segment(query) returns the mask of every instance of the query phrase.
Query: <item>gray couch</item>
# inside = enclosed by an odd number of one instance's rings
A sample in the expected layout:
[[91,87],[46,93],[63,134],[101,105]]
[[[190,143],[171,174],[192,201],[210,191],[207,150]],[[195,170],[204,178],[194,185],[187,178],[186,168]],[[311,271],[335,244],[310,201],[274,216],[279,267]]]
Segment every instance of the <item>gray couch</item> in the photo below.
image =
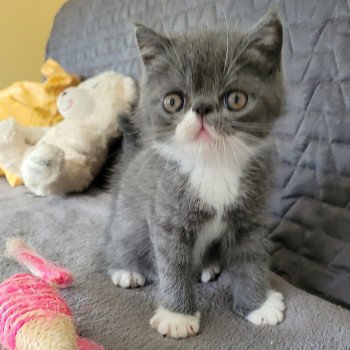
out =
[[[349,55],[349,6],[345,0],[283,0],[277,1],[285,24],[284,63],[288,95],[288,103],[284,119],[276,128],[276,165],[275,188],[272,198],[270,233],[276,245],[273,257],[273,269],[294,284],[344,305],[350,305],[350,215],[349,211],[350,189],[350,162],[348,149],[350,142]],[[12,189],[0,178],[0,248],[6,238],[14,234],[22,235],[42,251],[44,255],[72,269],[76,276],[75,286],[63,292],[74,312],[78,327],[83,335],[98,340],[109,350],[128,349],[342,349],[350,349],[350,312],[293,286],[278,276],[272,275],[273,286],[285,294],[287,307],[285,321],[277,327],[255,327],[236,316],[229,310],[230,302],[225,274],[216,282],[197,285],[197,299],[203,314],[202,330],[199,336],[181,341],[162,338],[147,325],[154,306],[155,287],[151,285],[139,290],[121,290],[114,287],[102,272],[99,256],[110,211],[110,195],[100,189],[93,188],[82,194],[58,198],[34,198],[24,187]],[[268,0],[69,0],[57,15],[47,48],[47,56],[56,59],[68,70],[87,77],[107,69],[114,69],[139,79],[140,66],[129,19],[140,21],[158,30],[178,30],[199,25],[224,26],[226,13],[229,25],[237,21],[249,24],[257,20],[268,8]],[[23,269],[4,257],[0,257],[0,276],[1,280]]]

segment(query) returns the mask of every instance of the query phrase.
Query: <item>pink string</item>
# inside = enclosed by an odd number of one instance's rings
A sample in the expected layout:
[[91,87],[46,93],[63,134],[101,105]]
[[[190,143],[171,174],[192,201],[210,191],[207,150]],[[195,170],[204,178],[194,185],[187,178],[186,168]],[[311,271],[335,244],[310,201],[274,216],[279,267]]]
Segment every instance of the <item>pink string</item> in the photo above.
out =
[[[40,317],[51,318],[59,314],[63,314],[71,316],[71,312],[63,298],[59,295],[57,291],[44,281],[37,277],[29,274],[17,274],[7,280],[0,285],[0,340],[4,347],[10,350],[15,350],[16,346],[16,335],[23,325],[32,320]],[[34,316],[31,312],[35,312]]]
[[103,346],[98,344],[93,341],[90,340],[86,338],[79,338],[78,341],[78,346],[79,350],[104,350],[104,348]]
[[27,267],[37,276],[41,277],[45,281],[58,287],[63,288],[67,287],[71,285],[73,281],[73,277],[71,273],[67,270],[63,268],[57,266],[51,262],[48,261],[42,257],[23,242],[22,246],[17,247],[17,250],[13,254],[17,261],[23,265]]

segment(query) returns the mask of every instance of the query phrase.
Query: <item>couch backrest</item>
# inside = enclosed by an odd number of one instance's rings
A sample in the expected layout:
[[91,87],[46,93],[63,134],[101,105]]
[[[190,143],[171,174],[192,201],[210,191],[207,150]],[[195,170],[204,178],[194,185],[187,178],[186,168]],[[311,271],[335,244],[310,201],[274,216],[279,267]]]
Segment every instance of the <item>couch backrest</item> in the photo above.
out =
[[[288,97],[287,111],[284,119],[275,132],[278,157],[272,206],[271,236],[278,243],[273,260],[273,268],[294,283],[343,303],[350,305],[350,87],[350,64],[349,3],[345,0],[276,0],[284,23],[284,37],[283,58]],[[57,15],[47,48],[47,56],[56,59],[68,70],[83,76],[90,76],[104,70],[111,69],[140,78],[140,65],[134,40],[133,27],[129,20],[139,21],[159,31],[164,31],[164,23],[167,31],[180,30],[199,25],[224,26],[226,14],[229,25],[242,22],[249,24],[258,20],[268,10],[269,0],[89,0],[69,0]]]

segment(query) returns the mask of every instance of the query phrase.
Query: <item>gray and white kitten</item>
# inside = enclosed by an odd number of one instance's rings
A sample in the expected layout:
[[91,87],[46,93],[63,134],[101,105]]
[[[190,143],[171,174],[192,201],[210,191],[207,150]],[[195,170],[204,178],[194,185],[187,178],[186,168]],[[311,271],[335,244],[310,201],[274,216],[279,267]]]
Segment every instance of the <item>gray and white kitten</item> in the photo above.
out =
[[183,338],[199,333],[200,314],[196,306],[193,285],[197,278],[205,282],[214,279],[222,270],[232,278],[232,309],[254,324],[276,324],[282,320],[284,307],[282,294],[270,289],[268,273],[268,244],[263,223],[263,212],[270,174],[269,137],[273,122],[279,117],[284,100],[283,81],[281,69],[282,27],[276,14],[270,11],[249,33],[206,31],[165,37],[142,25],[136,25],[136,38],[144,66],[144,72],[138,111],[134,118],[135,127],[125,145],[123,168],[113,180],[117,194],[109,239],[106,249],[106,258],[113,283],[120,287],[132,288],[155,282],[159,285],[159,307],[149,323],[160,333],[175,338]]

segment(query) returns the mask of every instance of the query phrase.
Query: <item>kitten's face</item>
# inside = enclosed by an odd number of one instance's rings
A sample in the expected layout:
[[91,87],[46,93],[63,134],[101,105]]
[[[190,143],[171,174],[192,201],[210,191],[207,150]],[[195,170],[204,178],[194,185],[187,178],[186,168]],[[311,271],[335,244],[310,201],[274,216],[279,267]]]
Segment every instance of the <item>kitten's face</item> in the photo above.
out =
[[280,66],[282,39],[282,31],[280,23],[275,14],[269,14],[249,33],[225,32],[207,31],[175,36],[170,39],[162,36],[143,26],[137,26],[136,35],[140,51],[145,67],[145,73],[140,106],[144,115],[147,117],[148,137],[156,144],[166,146],[168,150],[179,153],[194,152],[206,155],[212,154],[216,155],[223,147],[228,146],[227,151],[233,147],[257,144],[268,134],[272,127],[272,123],[280,113],[283,100],[283,87]]

